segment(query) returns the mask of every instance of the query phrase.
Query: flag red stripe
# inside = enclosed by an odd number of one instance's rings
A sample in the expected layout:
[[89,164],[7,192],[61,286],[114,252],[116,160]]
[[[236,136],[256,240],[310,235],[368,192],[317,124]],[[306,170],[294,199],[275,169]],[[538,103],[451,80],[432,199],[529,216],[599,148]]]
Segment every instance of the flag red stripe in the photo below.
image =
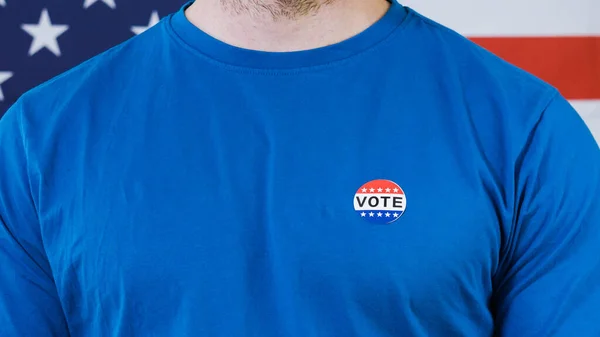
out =
[[471,38],[471,40],[511,63],[530,72],[557,87],[567,99],[600,99],[600,36],[597,37],[485,37]]

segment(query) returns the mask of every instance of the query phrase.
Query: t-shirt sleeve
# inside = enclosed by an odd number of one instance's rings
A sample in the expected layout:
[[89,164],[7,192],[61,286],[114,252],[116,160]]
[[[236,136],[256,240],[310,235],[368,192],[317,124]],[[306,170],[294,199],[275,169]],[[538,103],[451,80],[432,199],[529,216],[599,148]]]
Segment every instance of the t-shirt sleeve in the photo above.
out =
[[23,117],[21,103],[17,102],[0,120],[0,329],[0,336],[40,337],[38,336],[61,337],[69,336],[67,325],[61,306],[49,263],[44,250],[34,197],[35,190],[32,186],[28,167],[27,140],[23,133],[21,121]]
[[557,94],[546,108],[529,135],[526,143],[516,162],[515,179],[515,212],[508,244],[504,247],[496,282],[495,295],[493,299],[498,336],[534,336],[577,337],[600,336],[600,151],[590,131],[577,113],[565,99]]

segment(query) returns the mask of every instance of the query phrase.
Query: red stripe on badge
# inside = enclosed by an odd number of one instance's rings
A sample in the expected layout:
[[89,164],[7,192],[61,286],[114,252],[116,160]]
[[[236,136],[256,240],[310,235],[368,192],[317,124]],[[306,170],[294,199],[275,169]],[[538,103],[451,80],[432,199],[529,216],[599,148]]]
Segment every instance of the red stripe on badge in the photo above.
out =
[[556,87],[568,99],[600,99],[600,36],[593,37],[483,37],[471,38],[471,40],[509,62],[537,76]]

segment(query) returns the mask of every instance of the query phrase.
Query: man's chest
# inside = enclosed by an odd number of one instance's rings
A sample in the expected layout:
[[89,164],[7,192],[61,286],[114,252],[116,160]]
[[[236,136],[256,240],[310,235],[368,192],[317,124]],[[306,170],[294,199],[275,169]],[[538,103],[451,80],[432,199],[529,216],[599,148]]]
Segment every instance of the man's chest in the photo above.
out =
[[[81,140],[78,156],[60,161],[61,172],[72,172],[72,176],[50,175],[52,190],[42,191],[44,206],[40,211],[44,241],[66,312],[104,317],[115,305],[121,315],[142,315],[145,322],[160,324],[174,315],[183,315],[205,327],[225,318],[240,325],[276,320],[292,327],[291,321],[322,320],[339,323],[356,313],[379,322],[379,326],[402,326],[411,316],[453,325],[447,314],[454,313],[465,319],[489,322],[488,301],[492,291],[492,279],[500,248],[499,220],[489,189],[493,184],[472,147],[460,145],[466,136],[448,131],[445,124],[428,124],[429,118],[413,114],[397,118],[393,100],[382,104],[373,102],[345,103],[344,115],[334,105],[318,114],[296,114],[292,119],[268,115],[282,110],[275,99],[265,111],[241,106],[243,100],[219,103],[222,110],[197,114],[185,109],[182,117],[170,118],[157,111],[139,117],[123,114],[111,124],[110,136],[102,140]],[[381,111],[367,114],[366,106],[379,104]]]
[[[491,292],[491,279],[499,248],[497,219],[490,201],[469,172],[425,153],[384,157],[391,149],[383,144],[363,145],[350,143],[351,148],[337,147],[338,139],[318,145],[300,142],[289,146],[285,142],[253,140],[246,142],[182,148],[188,144],[146,144],[135,149],[116,149],[101,171],[83,176],[55,208],[61,211],[46,215],[46,243],[60,289],[70,293],[96,294],[100,302],[110,302],[114,296],[125,298],[129,304],[152,309],[154,296],[169,296],[172,301],[191,301],[217,312],[249,302],[269,306],[290,305],[299,310],[312,310],[323,301],[401,315],[404,308],[414,306],[434,317],[444,311],[435,307],[454,306],[456,301],[486,301]],[[80,295],[64,294],[73,300]]]

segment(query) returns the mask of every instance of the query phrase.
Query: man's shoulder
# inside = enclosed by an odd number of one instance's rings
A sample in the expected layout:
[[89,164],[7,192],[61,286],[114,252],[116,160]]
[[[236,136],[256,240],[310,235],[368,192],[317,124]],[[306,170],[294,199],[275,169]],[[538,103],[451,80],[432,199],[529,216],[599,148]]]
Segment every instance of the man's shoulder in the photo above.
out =
[[[418,12],[411,10],[421,28],[421,38],[424,42],[424,46],[428,49],[430,56],[438,62],[442,61],[458,75],[463,76],[467,83],[488,81],[492,84],[514,88],[519,92],[526,88],[528,92],[537,91],[547,92],[551,85],[535,75],[503,59],[485,48],[480,44],[475,42],[476,39],[468,37]],[[515,88],[515,83],[519,88]]]
[[419,52],[425,58],[428,65],[436,70],[440,81],[448,86],[451,91],[463,97],[466,110],[477,119],[494,119],[501,120],[507,123],[507,127],[526,130],[531,129],[537,121],[550,100],[557,95],[558,90],[548,82],[522,68],[512,64],[456,31],[421,14],[413,11],[419,28],[415,36],[415,44],[420,41]]
[[86,137],[99,137],[108,131],[113,120],[125,111],[136,108],[135,94],[139,87],[154,85],[152,78],[163,47],[160,42],[165,28],[159,23],[149,30],[118,45],[92,58],[24,93],[6,113],[14,120],[19,120],[20,131],[28,141],[30,151],[40,155],[52,153],[48,148],[60,143],[80,142]]
[[116,90],[118,85],[130,78],[132,71],[148,58],[148,54],[154,49],[160,48],[158,40],[164,32],[162,21],[144,33],[127,40],[95,56],[72,68],[29,90],[20,98],[20,102],[25,101],[30,108],[35,109],[39,108],[46,112],[52,111],[54,107],[63,106],[72,101],[83,100],[90,100],[99,97],[110,98],[110,94]]

